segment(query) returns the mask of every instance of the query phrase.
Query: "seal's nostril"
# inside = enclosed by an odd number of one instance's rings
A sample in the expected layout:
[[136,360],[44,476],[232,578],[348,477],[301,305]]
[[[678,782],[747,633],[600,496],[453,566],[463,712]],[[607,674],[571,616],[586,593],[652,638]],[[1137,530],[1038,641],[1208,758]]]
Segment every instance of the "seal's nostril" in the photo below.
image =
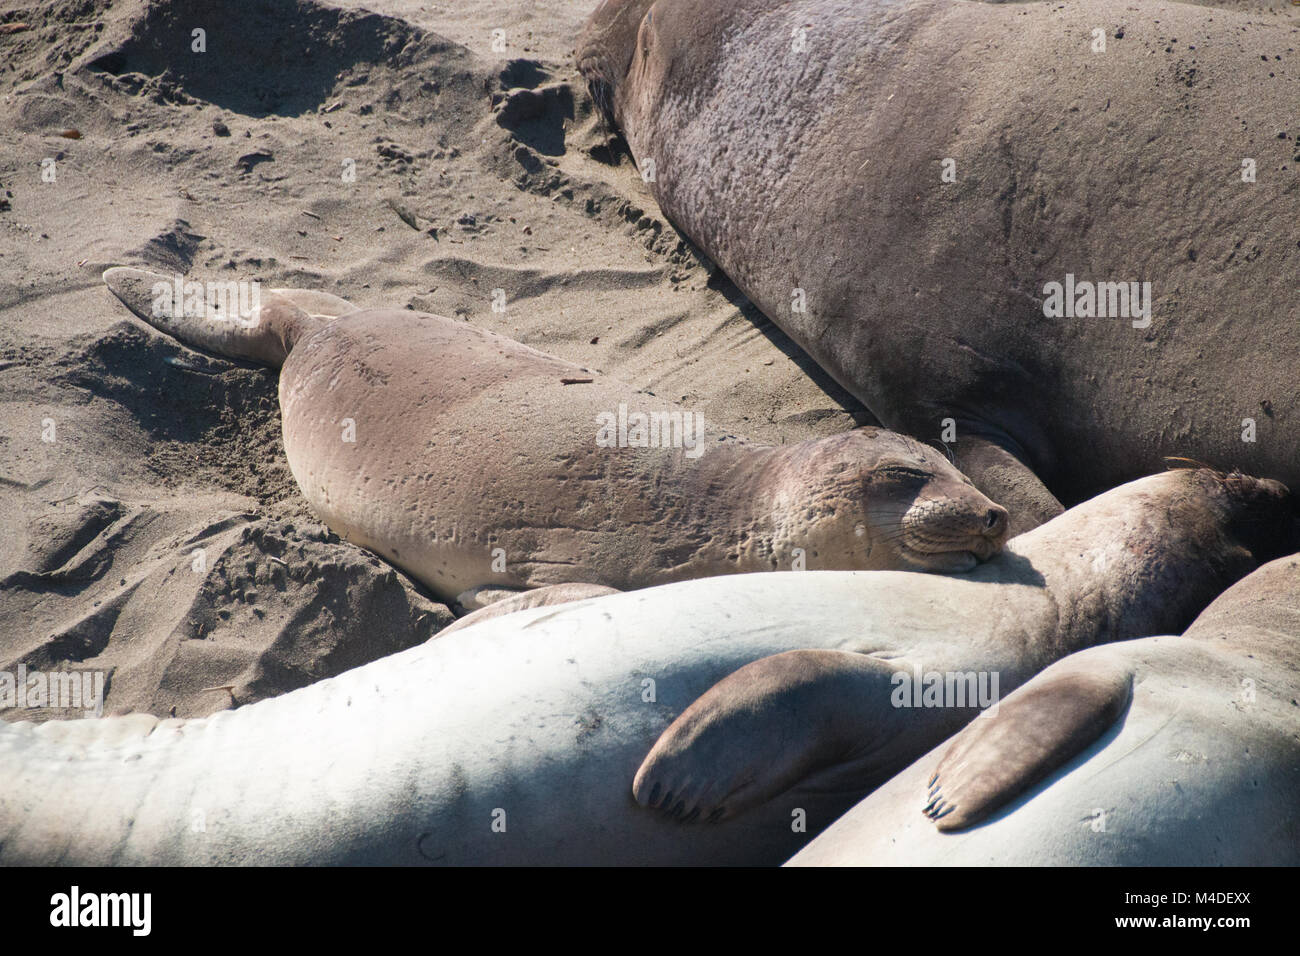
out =
[[999,532],[1006,526],[1006,512],[1002,509],[998,508],[988,509],[986,516],[986,530],[990,532]]

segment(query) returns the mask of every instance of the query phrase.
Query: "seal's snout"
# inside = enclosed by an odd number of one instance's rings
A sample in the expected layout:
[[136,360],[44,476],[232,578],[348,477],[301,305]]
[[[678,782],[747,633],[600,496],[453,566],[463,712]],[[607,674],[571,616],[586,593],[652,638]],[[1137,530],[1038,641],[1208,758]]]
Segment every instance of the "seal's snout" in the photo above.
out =
[[1001,550],[1008,536],[1009,522],[1009,513],[1004,507],[988,501],[986,504],[978,505],[972,510],[969,530],[972,540],[970,551],[981,561],[990,559]]
[[1256,477],[1234,471],[1227,474],[1213,472],[1213,477],[1227,493],[1232,500],[1248,511],[1257,512],[1262,516],[1278,516],[1292,509],[1294,502],[1289,488],[1281,482],[1273,479]]
[[606,0],[593,13],[579,37],[575,53],[579,70],[598,109],[611,126],[616,125],[615,97],[618,86],[627,74],[633,56],[640,27],[654,0]]
[[990,504],[979,513],[979,539],[971,551],[981,560],[986,560],[997,554],[1002,548],[1008,536],[1009,522],[1009,513],[1005,508],[994,503]]
[[1300,548],[1300,536],[1296,520],[1296,500],[1286,485],[1273,479],[1255,477],[1236,471],[1226,474],[1203,468],[1203,480],[1210,480],[1219,486],[1227,500],[1231,513],[1229,524],[1234,535],[1261,562],[1293,552]]
[[1001,551],[1008,534],[1009,518],[1008,511],[966,484],[955,487],[929,489],[915,500],[903,518],[903,533],[899,548],[913,557],[921,557],[919,563],[929,570],[950,572],[969,570],[979,562],[990,559]]
[[961,504],[962,510],[953,516],[965,515],[961,530],[965,534],[983,541],[988,550],[982,557],[988,557],[999,550],[1007,538],[1010,521],[1007,509],[991,501],[981,493],[969,488],[971,494]]
[[984,520],[984,533],[986,537],[993,538],[1000,541],[1005,539],[1009,523],[1009,517],[1006,509],[996,504],[987,509]]
[[1288,487],[1280,481],[1269,479],[1254,479],[1257,488],[1256,495],[1278,502],[1285,502],[1291,498],[1291,493]]

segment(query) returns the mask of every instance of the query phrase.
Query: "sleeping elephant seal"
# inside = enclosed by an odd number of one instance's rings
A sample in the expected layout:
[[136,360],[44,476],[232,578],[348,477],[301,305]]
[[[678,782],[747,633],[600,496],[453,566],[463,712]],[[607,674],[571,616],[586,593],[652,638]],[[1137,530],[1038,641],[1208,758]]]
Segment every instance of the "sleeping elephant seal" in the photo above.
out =
[[1179,4],[1134,4],[1117,0],[1000,4],[950,0],[607,0],[594,13],[577,47],[578,64],[595,98],[622,132],[662,211],[769,317],[888,426],[926,439],[955,436],[956,463],[990,496],[1012,509],[1013,533],[1059,510],[1053,495],[1072,502],[1158,468],[1162,456],[1183,455],[1300,485],[1300,394],[1295,357],[1300,351],[1300,242],[1285,224],[1300,221],[1298,24],[1293,19]]
[[1235,585],[1206,609],[1181,637],[1154,637],[1084,650],[1052,665],[1001,703],[997,717],[977,721],[864,800],[791,861],[795,865],[944,865],[1272,866],[1300,864],[1300,566],[1300,555],[1270,562]]
[[[891,679],[914,669],[995,673],[1008,692],[1060,657],[1094,643],[1183,628],[1212,597],[1273,552],[1289,503],[1276,484],[1179,470],[1108,492],[1011,543],[1007,551],[961,576],[829,571],[729,575],[533,609],[490,620],[275,699],[190,722],[139,716],[0,727],[0,863],[254,863],[779,864],[868,790],[962,727],[973,708],[892,708]],[[706,691],[714,718],[693,753],[688,739],[659,769],[703,780],[745,769],[734,754],[753,756],[757,792],[778,793],[713,826],[687,826],[635,804],[632,777],[656,740]],[[821,686],[813,686],[793,670],[763,665],[815,654]],[[760,678],[723,700],[724,677],[756,662]],[[730,736],[716,765],[710,728]]]
[[411,573],[445,599],[486,587],[502,592],[563,583],[586,583],[625,589],[727,573],[791,568],[963,571],[999,551],[1007,532],[1006,512],[978,491],[937,449],[882,429],[866,428],[788,446],[756,446],[728,436],[707,435],[697,414],[467,323],[405,310],[358,310],[337,297],[296,289],[261,294],[257,314],[237,320],[197,308],[187,315],[162,299],[172,281],[138,269],[112,268],[103,275],[111,290],[140,318],[188,344],[281,368],[279,388],[285,450],[292,473],[312,507],[333,531]]

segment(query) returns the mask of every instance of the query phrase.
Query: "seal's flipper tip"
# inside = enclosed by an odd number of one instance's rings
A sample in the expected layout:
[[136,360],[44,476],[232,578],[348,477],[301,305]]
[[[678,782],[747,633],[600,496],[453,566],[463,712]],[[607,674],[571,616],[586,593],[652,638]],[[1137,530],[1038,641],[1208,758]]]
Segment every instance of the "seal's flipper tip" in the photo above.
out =
[[[188,345],[217,355],[280,367],[298,336],[319,327],[322,321],[301,309],[290,298],[269,293],[263,296],[258,282],[218,281],[201,282],[192,277],[168,276],[133,267],[111,267],[101,274],[106,285],[131,312],[148,324]],[[338,304],[320,299],[332,308]]]
[[1117,720],[1131,699],[1131,671],[1121,666],[1088,659],[1088,655],[1077,655],[1052,666],[999,704],[996,715],[974,720],[954,738],[940,762],[925,795],[922,811],[941,832],[953,832],[975,825],[1079,754]]
[[661,735],[637,772],[632,793],[641,806],[666,812],[686,822],[715,822],[734,817],[785,791],[819,771],[854,767],[843,763],[843,756],[871,737],[876,728],[871,720],[862,721],[861,700],[878,698],[880,689],[889,687],[893,667],[863,655],[840,651],[796,650],[753,661],[717,683],[685,710]]
[[718,795],[728,793],[731,774],[719,762],[713,748],[726,744],[726,734],[705,733],[703,740],[699,739],[699,722],[691,718],[689,711],[665,730],[640,766],[633,782],[632,795],[638,805],[688,824],[702,818],[716,820],[728,815],[726,798],[718,799]]
[[689,776],[694,766],[690,755],[666,753],[667,748],[656,747],[640,766],[633,785],[633,799],[643,808],[659,811],[670,818],[683,823],[692,823],[702,818],[717,819],[726,815],[726,808],[709,799],[709,794],[714,792],[713,782],[705,779],[702,788]]
[[153,293],[154,286],[161,282],[171,288],[172,280],[163,275],[132,267],[111,267],[102,272],[102,279],[114,295],[135,314],[141,318],[152,323],[156,317],[155,308],[157,296]]

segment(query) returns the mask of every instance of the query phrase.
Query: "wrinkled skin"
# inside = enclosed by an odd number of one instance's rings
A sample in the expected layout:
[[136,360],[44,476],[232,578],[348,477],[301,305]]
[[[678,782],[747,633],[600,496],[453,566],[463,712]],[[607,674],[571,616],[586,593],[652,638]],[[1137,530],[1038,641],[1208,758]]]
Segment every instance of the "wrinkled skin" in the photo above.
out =
[[[577,47],[578,64],[599,104],[622,132],[663,211],[773,320],[888,426],[933,441],[953,418],[957,463],[988,495],[1011,509],[1015,533],[1071,502],[1161,467],[1164,456],[1182,456],[1300,484],[1300,295],[1300,246],[1290,224],[1300,221],[1300,184],[1293,119],[1300,99],[1296,20],[1176,4],[1139,5],[1111,0],[996,5],[955,0],[607,0],[593,15]],[[1043,313],[1048,284],[1069,274],[1093,282],[1151,282],[1152,318],[1049,318]],[[1091,52],[1094,28],[1106,30],[1106,52]],[[1256,162],[1256,182],[1242,182],[1242,158]],[[944,182],[944,159],[954,160],[955,182]]]
[[790,569],[798,559],[808,569],[968,570],[999,551],[1007,535],[1007,515],[934,448],[880,428],[864,428],[788,446],[757,446],[707,427],[676,448],[668,438],[648,447],[611,447],[598,443],[598,422],[623,405],[643,414],[662,413],[690,422],[691,411],[465,322],[405,310],[353,309],[343,300],[307,290],[281,290],[263,295],[258,316],[246,327],[199,317],[154,314],[151,287],[165,276],[118,267],[104,273],[111,290],[140,318],[189,344],[281,368],[279,387],[286,456],[296,481],[317,514],[337,533],[403,568],[448,600],[477,588],[517,590],[570,582],[629,589],[718,574]]

